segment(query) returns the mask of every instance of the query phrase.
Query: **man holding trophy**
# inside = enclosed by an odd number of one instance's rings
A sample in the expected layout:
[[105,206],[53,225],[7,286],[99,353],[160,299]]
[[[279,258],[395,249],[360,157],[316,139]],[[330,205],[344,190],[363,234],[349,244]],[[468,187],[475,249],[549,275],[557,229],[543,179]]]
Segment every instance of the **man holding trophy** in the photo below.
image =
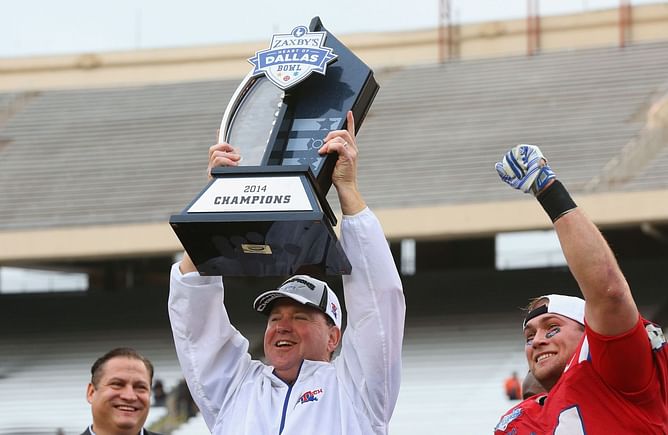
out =
[[[351,274],[342,278],[348,314],[345,335],[341,331],[342,309],[335,294],[324,282],[305,275],[294,276],[277,288],[264,293],[255,300],[254,309],[268,315],[263,347],[267,364],[251,359],[248,353],[249,343],[231,324],[223,302],[224,290],[220,277],[201,276],[187,254],[172,268],[169,304],[169,313],[178,355],[184,375],[195,400],[211,432],[215,434],[290,434],[315,433],[338,434],[386,434],[399,391],[405,304],[400,278],[379,222],[366,205],[357,187],[357,149],[353,113],[348,111],[346,129],[331,131],[324,139],[320,154],[338,154],[332,176],[343,214],[341,229],[342,245],[352,267]],[[209,153],[209,168],[224,165],[235,166],[243,155],[226,142],[212,146]],[[333,360],[332,355],[341,342],[341,354]]]

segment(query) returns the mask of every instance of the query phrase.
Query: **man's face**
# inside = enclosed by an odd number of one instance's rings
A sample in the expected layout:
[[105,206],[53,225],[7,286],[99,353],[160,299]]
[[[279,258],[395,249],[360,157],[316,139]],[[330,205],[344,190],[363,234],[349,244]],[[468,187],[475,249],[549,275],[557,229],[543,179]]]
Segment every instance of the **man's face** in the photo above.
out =
[[274,302],[269,313],[264,339],[264,350],[267,360],[275,369],[275,374],[288,383],[295,380],[302,362],[305,359],[317,361],[329,361],[331,352],[335,350],[340,339],[340,332],[338,328],[328,324],[325,314],[313,308],[299,303],[288,298],[282,298]]
[[545,313],[530,320],[524,330],[526,341],[525,351],[529,367],[534,376],[548,391],[554,386],[573,355],[583,334],[583,326],[571,319],[557,314]]
[[137,434],[143,426],[149,412],[150,398],[150,373],[142,361],[136,359],[123,357],[116,357],[107,361],[101,368],[102,372],[97,387],[89,383],[87,391],[87,400],[91,405],[93,417],[93,429],[98,435],[107,433],[120,434],[124,433]]

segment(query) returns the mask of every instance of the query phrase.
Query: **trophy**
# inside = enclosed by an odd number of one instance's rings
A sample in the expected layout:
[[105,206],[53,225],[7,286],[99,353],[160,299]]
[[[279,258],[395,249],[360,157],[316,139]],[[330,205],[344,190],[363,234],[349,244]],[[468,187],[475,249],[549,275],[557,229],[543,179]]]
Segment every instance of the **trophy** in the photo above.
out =
[[259,51],[249,61],[255,66],[238,87],[225,110],[221,124],[219,142],[227,142],[239,149],[242,159],[238,167],[217,167],[212,172],[212,180],[181,213],[171,216],[170,224],[201,275],[250,276],[279,276],[313,272],[330,275],[350,274],[351,266],[334,231],[336,218],[325,197],[332,183],[331,176],[338,156],[334,154],[318,155],[325,136],[331,131],[345,128],[347,111],[352,110],[358,130],[379,88],[373,76],[373,71],[323,27],[319,17],[314,17],[309,26],[297,26],[290,33],[273,35],[270,48]]

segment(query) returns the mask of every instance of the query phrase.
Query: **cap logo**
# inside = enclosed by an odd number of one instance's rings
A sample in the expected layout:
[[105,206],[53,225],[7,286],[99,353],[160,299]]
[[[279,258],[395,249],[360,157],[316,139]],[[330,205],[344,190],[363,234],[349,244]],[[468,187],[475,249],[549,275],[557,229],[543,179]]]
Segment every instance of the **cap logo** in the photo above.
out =
[[258,302],[257,305],[256,309],[261,312],[264,312],[269,303],[275,299],[276,299],[276,295],[267,295]]
[[315,290],[315,285],[305,280],[298,278],[293,278],[284,282],[281,286],[282,287],[290,283],[294,282],[298,282],[306,286],[311,290]]
[[330,305],[333,316],[338,319],[338,309],[336,305],[332,302]]

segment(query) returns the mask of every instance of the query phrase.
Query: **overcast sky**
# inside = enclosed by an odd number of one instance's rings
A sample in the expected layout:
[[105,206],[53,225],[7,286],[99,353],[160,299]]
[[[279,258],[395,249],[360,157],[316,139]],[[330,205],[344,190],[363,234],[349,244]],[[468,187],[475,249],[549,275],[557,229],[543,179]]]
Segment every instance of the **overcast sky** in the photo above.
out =
[[[312,16],[319,15],[327,29],[340,36],[349,33],[433,28],[438,25],[439,0],[290,0],[284,1],[248,0],[0,0],[0,58],[55,54],[128,50],[135,49],[202,45],[232,42],[269,40],[272,33],[289,31],[297,25],[308,24]],[[452,19],[464,23],[525,17],[527,0],[451,0]],[[619,5],[619,0],[541,0],[540,13],[546,15],[615,7]],[[660,0],[633,0],[631,4],[666,3]]]

